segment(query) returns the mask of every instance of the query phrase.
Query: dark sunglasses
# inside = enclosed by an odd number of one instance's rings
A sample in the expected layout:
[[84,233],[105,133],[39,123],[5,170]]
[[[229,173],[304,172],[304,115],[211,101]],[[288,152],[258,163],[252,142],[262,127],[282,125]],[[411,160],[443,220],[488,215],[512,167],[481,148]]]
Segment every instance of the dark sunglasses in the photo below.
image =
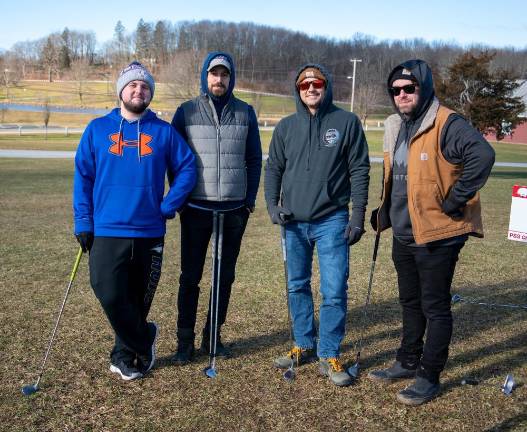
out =
[[407,85],[400,87],[391,87],[389,90],[391,94],[395,96],[399,96],[402,90],[407,94],[414,94],[416,89],[418,86],[414,84],[409,84],[411,85]]
[[312,84],[315,89],[321,89],[325,87],[325,83],[323,80],[317,79],[318,80],[309,81],[305,81],[298,84],[298,89],[302,91],[305,91],[309,89]]

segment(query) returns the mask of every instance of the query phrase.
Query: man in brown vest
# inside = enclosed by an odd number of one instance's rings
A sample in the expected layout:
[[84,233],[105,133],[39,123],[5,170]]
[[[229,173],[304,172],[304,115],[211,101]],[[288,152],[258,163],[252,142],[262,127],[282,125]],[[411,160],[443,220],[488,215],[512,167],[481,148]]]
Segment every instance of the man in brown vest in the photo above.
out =
[[386,120],[384,139],[384,174],[382,199],[379,209],[372,214],[372,226],[380,232],[392,226],[393,234],[392,256],[398,277],[399,298],[402,308],[403,326],[401,344],[394,363],[386,369],[372,371],[367,375],[372,379],[383,382],[415,377],[415,381],[396,395],[399,401],[408,405],[419,405],[436,397],[440,391],[439,377],[446,363],[452,332],[451,298],[450,289],[458,255],[469,235],[483,237],[480,200],[478,191],[485,184],[494,162],[494,151],[485,139],[464,118],[440,104],[435,96],[431,70],[423,60],[410,60],[394,68],[388,79],[388,90],[396,112]]

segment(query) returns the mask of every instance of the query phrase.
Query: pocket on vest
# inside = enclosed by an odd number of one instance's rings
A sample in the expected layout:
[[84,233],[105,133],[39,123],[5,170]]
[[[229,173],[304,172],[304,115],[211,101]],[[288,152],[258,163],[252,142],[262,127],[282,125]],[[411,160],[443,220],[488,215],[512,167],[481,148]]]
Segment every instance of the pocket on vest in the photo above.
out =
[[414,217],[411,217],[412,222],[418,233],[423,234],[429,232],[446,229],[452,222],[451,218],[443,212],[441,206],[444,199],[441,193],[439,186],[435,183],[422,183],[420,184],[414,184],[410,192],[412,196]]

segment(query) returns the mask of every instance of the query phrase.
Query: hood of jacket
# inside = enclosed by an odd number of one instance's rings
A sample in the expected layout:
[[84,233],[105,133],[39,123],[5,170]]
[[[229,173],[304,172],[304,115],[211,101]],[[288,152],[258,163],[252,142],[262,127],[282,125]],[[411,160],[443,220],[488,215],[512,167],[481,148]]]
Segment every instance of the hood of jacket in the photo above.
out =
[[[201,92],[203,95],[207,95],[212,99],[219,102],[226,101],[231,97],[235,84],[235,79],[236,75],[235,70],[235,66],[234,62],[232,58],[228,53],[220,51],[213,51],[208,54],[203,63],[201,73]],[[207,69],[212,59],[220,55],[225,56],[228,60],[231,66],[230,77],[229,85],[225,94],[221,97],[217,97],[211,94],[208,89],[207,78],[208,73]]]
[[[401,117],[405,121],[417,119],[428,109],[433,100],[435,95],[433,82],[432,71],[426,62],[422,60],[416,59],[404,62],[394,68],[388,76],[387,85],[387,89],[390,99],[395,110]],[[389,93],[390,84],[392,76],[399,70],[404,68],[410,70],[417,80],[419,88],[419,98],[417,106],[412,113],[408,115],[400,112],[395,104],[393,96]]]
[[324,115],[333,104],[332,85],[332,80],[330,75],[328,71],[322,66],[318,64],[313,63],[309,63],[302,66],[298,71],[295,77],[294,82],[294,92],[295,96],[297,113],[309,117],[310,115],[309,109],[306,106],[301,100],[298,88],[296,86],[296,82],[302,71],[309,67],[313,67],[318,69],[323,75],[326,79],[326,85],[325,94],[317,111],[316,116],[320,117]]

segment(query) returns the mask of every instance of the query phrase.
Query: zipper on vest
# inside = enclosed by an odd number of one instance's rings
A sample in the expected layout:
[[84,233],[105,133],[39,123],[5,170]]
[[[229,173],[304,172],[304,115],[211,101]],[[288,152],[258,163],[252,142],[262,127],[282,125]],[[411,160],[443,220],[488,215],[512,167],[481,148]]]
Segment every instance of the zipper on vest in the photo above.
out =
[[221,160],[220,153],[220,128],[218,124],[216,126],[216,136],[217,156],[217,188],[218,192],[217,193],[218,197],[218,201],[221,201],[220,182],[220,158]]

